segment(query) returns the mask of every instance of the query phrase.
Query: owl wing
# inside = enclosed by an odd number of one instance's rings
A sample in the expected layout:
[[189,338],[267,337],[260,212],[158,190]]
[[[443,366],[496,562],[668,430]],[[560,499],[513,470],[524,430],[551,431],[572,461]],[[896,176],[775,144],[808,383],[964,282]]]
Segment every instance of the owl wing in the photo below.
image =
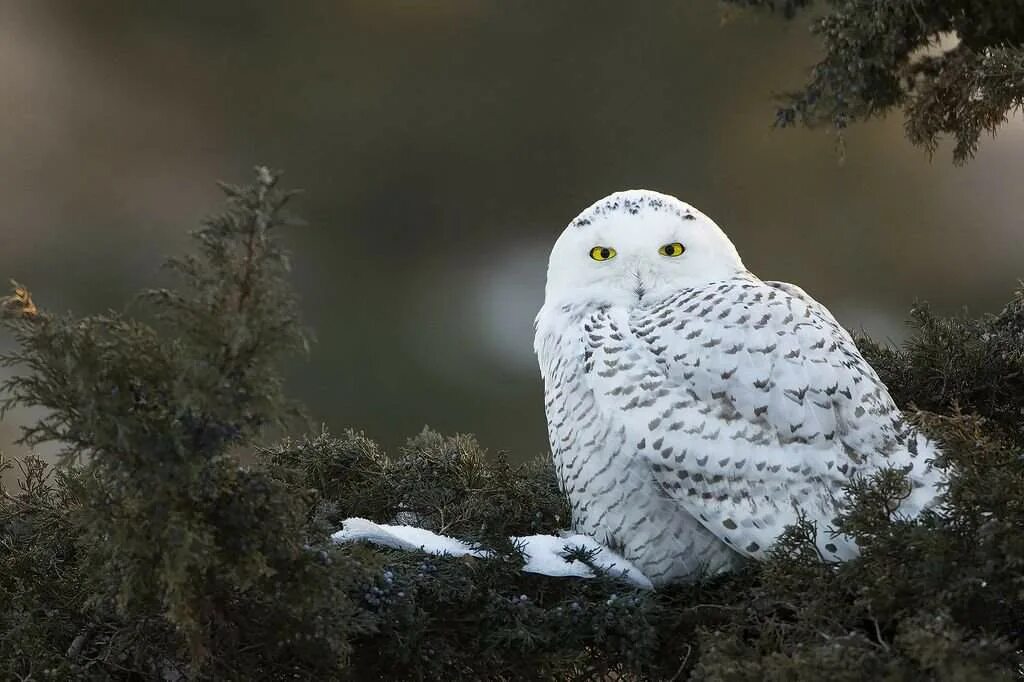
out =
[[913,467],[916,454],[907,452],[907,428],[883,384],[857,350],[851,338],[825,309],[799,289],[744,278],[681,291],[655,305],[631,311],[611,307],[593,315],[586,325],[585,371],[604,414],[624,426],[639,461],[649,465],[662,490],[710,531],[741,553],[759,559],[787,525],[802,517],[817,523],[820,549],[827,559],[847,559],[858,551],[851,540],[827,532],[841,505],[842,489],[853,476],[890,464]]

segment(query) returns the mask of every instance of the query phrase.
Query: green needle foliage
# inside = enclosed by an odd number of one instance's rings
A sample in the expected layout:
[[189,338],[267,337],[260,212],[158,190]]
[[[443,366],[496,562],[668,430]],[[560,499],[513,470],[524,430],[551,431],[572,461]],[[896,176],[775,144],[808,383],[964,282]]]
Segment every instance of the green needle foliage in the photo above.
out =
[[[179,670],[179,658],[192,669],[235,669],[238,663],[225,653],[251,647],[245,670],[289,668],[311,638],[327,628],[332,634],[317,641],[316,660],[337,661],[347,653],[347,630],[357,627],[340,576],[305,546],[309,499],[262,472],[241,468],[230,450],[250,444],[263,427],[282,423],[294,408],[284,397],[277,362],[281,354],[302,349],[305,342],[286,274],[289,265],[276,234],[288,221],[282,210],[292,194],[278,191],[274,174],[259,168],[255,185],[246,189],[225,186],[229,207],[194,233],[197,253],[168,264],[181,280],[180,289],[146,291],[139,302],[152,312],[153,325],[114,313],[82,318],[40,312],[22,287],[6,300],[3,320],[18,344],[1,362],[21,370],[4,384],[4,408],[21,404],[45,408],[45,416],[24,431],[25,443],[61,442],[65,469],[50,483],[36,460],[28,460],[23,495],[6,498],[11,559],[35,565],[30,584],[5,587],[4,619],[13,627],[22,617],[60,633],[61,648],[43,656],[32,642],[2,638],[9,674],[27,676],[49,669],[54,675]],[[61,598],[75,601],[50,604],[50,585],[62,585]],[[22,548],[43,553],[34,562],[21,555]],[[35,589],[45,600],[25,602]]]
[[[824,43],[825,56],[812,70],[804,88],[786,96],[777,113],[777,125],[830,125],[840,134],[850,123],[884,115],[894,109],[903,109],[907,138],[934,154],[943,135],[954,138],[953,161],[962,165],[975,154],[982,133],[992,133],[1024,105],[1024,4],[1016,0],[827,0],[825,9],[813,19],[812,30]],[[790,18],[813,4],[812,0],[727,0],[733,4],[768,8]]]
[[[289,223],[275,175],[259,168],[252,187],[226,187],[228,208],[196,232],[196,252],[172,265],[180,287],[144,293],[133,317],[114,313],[83,318],[55,315],[38,308],[24,287],[3,300],[2,322],[17,344],[2,360],[17,372],[4,386],[5,404],[41,407],[43,416],[24,431],[27,444],[53,440],[63,445],[63,462],[51,468],[35,457],[3,465],[21,467],[18,488],[0,492],[0,679],[121,680],[381,679],[1018,680],[1024,657],[1024,293],[994,317],[942,319],[919,306],[911,313],[915,334],[902,349],[858,341],[911,418],[942,443],[950,481],[942,510],[909,522],[890,513],[905,486],[893,471],[851,485],[852,506],[840,523],[863,547],[863,556],[840,566],[821,563],[806,523],[789,528],[769,560],[730,575],[650,593],[604,577],[582,580],[524,574],[522,553],[508,536],[554,532],[568,525],[568,510],[547,458],[516,466],[485,452],[473,438],[424,432],[390,455],[360,433],[320,433],[260,446],[268,428],[289,428],[294,407],[282,394],[278,360],[306,347],[278,234]],[[496,553],[493,559],[449,558],[331,542],[330,536],[348,516],[412,523],[474,541]]]

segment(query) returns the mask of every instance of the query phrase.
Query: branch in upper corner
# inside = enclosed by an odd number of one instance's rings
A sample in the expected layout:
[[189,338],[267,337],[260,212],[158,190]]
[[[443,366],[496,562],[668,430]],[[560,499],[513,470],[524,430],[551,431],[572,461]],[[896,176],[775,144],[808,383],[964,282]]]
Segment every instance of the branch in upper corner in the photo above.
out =
[[[944,136],[954,139],[953,161],[963,165],[976,153],[982,133],[994,134],[1024,102],[1024,8],[1017,2],[978,3],[966,1],[864,2],[857,0],[832,0],[826,13],[811,20],[811,30],[821,39],[826,55],[812,69],[804,87],[785,96],[776,114],[776,126],[785,127],[801,124],[811,127],[829,126],[840,135],[851,124],[882,116],[894,110],[903,110],[907,139],[932,155]],[[726,0],[735,5],[766,8],[789,17],[812,3],[801,0]]]

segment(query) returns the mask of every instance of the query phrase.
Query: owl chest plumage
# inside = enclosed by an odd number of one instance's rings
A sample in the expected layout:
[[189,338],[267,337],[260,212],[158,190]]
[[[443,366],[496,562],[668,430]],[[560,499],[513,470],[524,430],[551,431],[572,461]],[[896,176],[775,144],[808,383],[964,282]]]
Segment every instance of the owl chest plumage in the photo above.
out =
[[790,285],[767,284],[746,276],[680,291],[640,307],[582,304],[543,309],[538,319],[537,350],[545,382],[546,406],[552,451],[561,484],[571,501],[576,528],[619,550],[658,583],[735,566],[741,555],[761,560],[785,527],[803,516],[817,524],[819,549],[828,560],[846,560],[859,552],[852,538],[837,535],[829,529],[844,503],[844,488],[855,475],[894,465],[906,471],[913,493],[901,503],[900,512],[912,517],[932,503],[940,473],[931,466],[936,447],[907,426],[878,377],[860,355],[850,337],[823,307]]
[[558,480],[571,505],[574,530],[589,535],[624,555],[657,585],[734,568],[742,559],[666,495],[629,437],[619,415],[609,413],[601,404],[594,381],[589,376],[593,371],[593,354],[586,349],[586,308],[560,310],[563,317],[551,331],[539,330],[538,341],[545,387],[545,405],[551,448]]

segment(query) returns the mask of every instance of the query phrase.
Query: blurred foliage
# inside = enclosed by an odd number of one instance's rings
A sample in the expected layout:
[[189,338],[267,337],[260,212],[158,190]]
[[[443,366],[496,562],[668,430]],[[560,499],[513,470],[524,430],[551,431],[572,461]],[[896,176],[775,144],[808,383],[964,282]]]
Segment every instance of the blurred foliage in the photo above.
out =
[[[46,415],[24,433],[29,443],[55,439],[66,445],[63,465],[51,469],[35,456],[21,460],[20,488],[0,494],[0,676],[11,679],[677,679],[707,680],[1016,679],[1024,662],[1024,497],[1021,360],[1024,347],[1024,307],[1020,293],[999,316],[939,319],[920,306],[913,315],[916,333],[903,350],[858,341],[901,403],[920,407],[909,415],[942,445],[951,479],[942,511],[911,520],[891,517],[891,500],[902,484],[887,472],[851,486],[852,505],[840,525],[864,548],[861,558],[838,566],[821,562],[805,523],[789,528],[767,562],[704,582],[648,593],[609,579],[579,580],[524,574],[522,553],[508,535],[554,532],[567,524],[567,509],[547,460],[515,466],[487,454],[472,437],[422,432],[392,457],[359,432],[288,439],[271,448],[257,445],[265,426],[284,423],[293,406],[281,395],[277,361],[304,345],[276,232],[289,221],[275,175],[261,168],[253,187],[227,187],[229,210],[197,231],[198,253],[173,265],[185,282],[179,290],[146,293],[140,302],[153,312],[151,324],[114,313],[84,318],[52,316],[22,287],[3,301],[3,322],[19,343],[4,359],[20,372],[6,384],[7,403],[44,407]],[[494,559],[444,558],[356,545],[335,546],[328,535],[348,515],[411,522],[471,539],[494,550]],[[240,466],[238,453],[254,454],[255,466]]]
[[[885,0],[828,0],[826,9],[813,22],[813,32],[823,40],[827,55],[813,69],[805,88],[787,96],[777,115],[777,124],[787,126],[802,123],[811,126],[826,124],[841,132],[852,122],[883,116],[894,108],[903,109],[907,137],[933,154],[943,134],[955,138],[954,161],[961,165],[976,153],[982,132],[992,133],[1024,104],[1024,5],[1018,0],[911,0],[896,2]],[[727,0],[742,6],[766,7],[789,18],[813,4],[812,0]]]

